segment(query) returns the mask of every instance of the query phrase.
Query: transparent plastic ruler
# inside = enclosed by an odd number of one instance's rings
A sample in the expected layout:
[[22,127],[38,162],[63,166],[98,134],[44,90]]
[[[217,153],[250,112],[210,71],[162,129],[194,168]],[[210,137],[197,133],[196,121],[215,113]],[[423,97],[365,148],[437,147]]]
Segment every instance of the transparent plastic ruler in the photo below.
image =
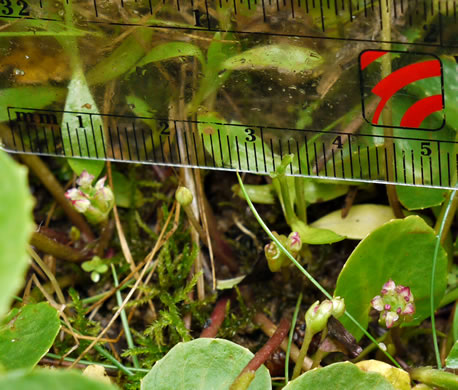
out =
[[328,179],[388,183],[453,189],[457,175],[458,86],[457,73],[458,35],[457,2],[453,0],[94,0],[86,1],[0,0],[0,147],[10,152],[228,170],[265,174],[274,171],[286,154],[295,155],[288,174]]

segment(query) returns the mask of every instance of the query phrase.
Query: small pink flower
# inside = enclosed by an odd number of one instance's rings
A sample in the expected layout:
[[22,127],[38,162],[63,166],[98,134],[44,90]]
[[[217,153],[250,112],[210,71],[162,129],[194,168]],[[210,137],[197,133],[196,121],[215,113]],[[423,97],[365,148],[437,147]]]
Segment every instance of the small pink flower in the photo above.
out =
[[300,236],[298,232],[291,232],[287,239],[287,249],[292,252],[299,252],[302,246],[302,244]]
[[66,198],[69,199],[74,207],[78,212],[83,213],[89,208],[90,204],[91,204],[89,199],[87,199],[87,198],[83,192],[75,188],[73,188],[68,190],[65,194]]
[[395,282],[391,279],[383,285],[381,292],[382,295],[385,295],[392,291],[394,291],[396,287]]
[[387,312],[385,317],[386,325],[387,328],[391,328],[393,325],[399,318],[398,314],[391,312]]
[[105,175],[104,177],[98,180],[95,185],[94,188],[98,191],[104,188],[105,182],[107,178]]
[[402,312],[403,315],[411,315],[415,313],[415,306],[411,303],[409,303],[404,309]]
[[85,170],[84,169],[80,176],[77,180],[76,183],[81,187],[85,188],[90,187],[94,179],[94,176],[90,174]]
[[391,279],[384,284],[381,291],[381,295],[377,295],[370,301],[373,308],[380,312],[379,322],[389,328],[400,323],[409,321],[415,312],[414,298],[409,287],[407,287],[400,285],[396,286],[395,282]]
[[79,212],[84,214],[90,223],[97,224],[107,220],[109,214],[114,204],[114,195],[110,187],[105,186],[106,177],[98,180],[95,186],[91,186],[95,176],[90,175],[87,171],[83,171],[81,175],[77,180],[78,188],[73,188],[68,190],[65,195],[70,201],[75,209]]
[[397,291],[400,295],[400,296],[404,298],[405,302],[410,302],[413,300],[413,296],[411,292],[409,287],[399,286],[397,287]]
[[382,296],[375,296],[371,301],[372,308],[373,307],[378,311],[382,311],[384,308],[384,303],[382,298],[380,297]]

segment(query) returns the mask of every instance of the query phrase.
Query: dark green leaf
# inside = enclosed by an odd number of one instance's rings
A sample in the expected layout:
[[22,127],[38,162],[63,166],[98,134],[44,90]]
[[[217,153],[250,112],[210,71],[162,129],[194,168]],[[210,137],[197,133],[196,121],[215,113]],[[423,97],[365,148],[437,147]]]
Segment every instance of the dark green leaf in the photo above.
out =
[[18,310],[14,310],[4,319],[0,325],[0,364],[8,370],[33,368],[48,351],[52,345],[60,327],[59,315],[56,309],[52,308],[48,303],[43,302],[36,304],[30,304],[25,306]]
[[24,274],[28,264],[29,257],[26,250],[30,236],[34,228],[33,217],[32,219],[33,199],[29,193],[29,189],[27,181],[27,170],[18,164],[5,153],[0,150],[0,169],[3,185],[0,185],[0,318],[7,312],[13,295],[24,284]]
[[117,387],[98,381],[89,378],[75,371],[69,371],[47,370],[42,369],[31,372],[27,372],[23,370],[13,371],[4,376],[0,376],[0,390],[63,390],[116,390]]
[[[410,216],[404,219],[393,220],[377,229],[360,242],[348,259],[338,278],[335,294],[344,298],[347,310],[364,326],[368,324],[371,299],[380,293],[383,284],[391,278],[395,283],[410,287],[415,300],[416,311],[411,325],[417,325],[430,315],[430,298],[432,261],[436,240],[435,232],[419,216]],[[447,254],[441,247],[437,260],[436,276],[434,289],[436,306],[445,293],[447,269]],[[344,316],[341,321],[350,332],[358,339],[362,336],[362,332]]]
[[361,370],[353,364],[348,362],[342,363],[335,363],[323,368],[318,368],[307,372],[289,383],[283,390],[370,390],[396,390],[381,374],[370,372],[365,372]]
[[[157,362],[151,370],[144,378],[141,385],[141,390],[227,390],[243,368],[251,359],[254,355],[247,349],[230,341],[221,339],[202,338],[184,343],[180,343],[173,347],[164,358]],[[271,381],[269,371],[262,365],[257,371],[255,377],[248,390],[271,390]]]

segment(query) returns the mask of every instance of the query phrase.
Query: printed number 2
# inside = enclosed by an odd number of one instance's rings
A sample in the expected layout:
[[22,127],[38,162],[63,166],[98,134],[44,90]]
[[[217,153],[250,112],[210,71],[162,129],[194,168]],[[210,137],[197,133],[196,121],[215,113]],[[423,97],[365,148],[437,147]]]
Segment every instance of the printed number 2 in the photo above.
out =
[[250,128],[246,128],[245,131],[245,132],[247,135],[247,136],[245,140],[248,142],[254,142],[256,139],[255,131],[254,130]]
[[162,135],[166,135],[166,136],[170,135],[169,124],[166,122],[165,121],[161,121],[160,123],[161,129],[160,134]]
[[[1,5],[2,4],[3,8],[1,11],[2,14],[8,16],[13,14],[14,12],[11,0],[0,0]],[[17,15],[22,16],[29,16],[30,14],[28,10],[27,11],[28,4],[23,0],[17,0],[16,2],[17,6],[22,7]]]

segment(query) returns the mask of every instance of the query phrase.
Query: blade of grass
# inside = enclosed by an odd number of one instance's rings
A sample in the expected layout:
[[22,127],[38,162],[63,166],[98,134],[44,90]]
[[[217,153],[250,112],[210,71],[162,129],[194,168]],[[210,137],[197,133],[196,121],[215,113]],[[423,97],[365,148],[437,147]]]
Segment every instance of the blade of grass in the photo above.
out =
[[448,215],[450,212],[456,193],[456,189],[451,192],[451,193],[447,203],[445,205],[445,211],[443,214],[441,224],[440,222],[440,227],[436,236],[436,244],[433,257],[431,276],[430,304],[431,316],[431,324],[433,340],[434,348],[438,369],[441,369],[442,367],[437,336],[435,325],[435,316],[434,309],[435,305],[434,298],[435,283],[436,273],[437,259],[439,251],[441,244],[441,238],[445,227],[448,220]]
[[[128,321],[127,316],[124,309],[122,309],[120,316],[126,338],[127,343],[129,348],[133,348],[135,347],[132,336],[130,330]],[[113,264],[111,264],[112,271],[115,287],[119,287],[119,282],[115,268]],[[123,301],[122,300],[121,293],[118,289],[116,292],[117,305],[121,306]],[[133,354],[132,358],[133,364],[136,369],[140,367],[137,356]]]
[[[241,189],[248,204],[256,219],[260,225],[267,234],[271,240],[275,242],[278,247],[309,280],[313,285],[329,299],[332,300],[332,296],[327,292],[311,274],[307,272],[304,268],[288,251],[274,235],[261,218],[253,204],[249,198],[239,173],[237,172],[237,176]],[[366,329],[347,311],[345,311],[345,315],[370,339],[370,341],[377,345],[380,350],[385,354],[396,367],[401,368],[399,364],[388,351],[386,351]]]
[[286,353],[285,368],[285,387],[288,383],[289,379],[289,366],[290,354],[292,342],[293,337],[299,311],[303,296],[302,292],[301,292],[298,297],[296,305],[291,324],[291,327],[288,340],[288,344]]

